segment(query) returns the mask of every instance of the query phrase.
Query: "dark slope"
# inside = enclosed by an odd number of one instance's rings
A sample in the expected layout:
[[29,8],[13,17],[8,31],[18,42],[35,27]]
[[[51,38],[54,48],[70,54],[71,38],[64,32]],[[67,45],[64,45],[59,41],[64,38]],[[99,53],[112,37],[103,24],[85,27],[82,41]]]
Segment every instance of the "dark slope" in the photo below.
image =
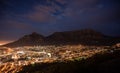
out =
[[27,35],[26,35],[16,41],[12,42],[13,43],[9,43],[5,45],[2,45],[8,47],[12,47],[25,46],[32,46],[41,44],[42,45],[44,43],[45,39],[45,37],[35,32],[31,33],[33,34]]

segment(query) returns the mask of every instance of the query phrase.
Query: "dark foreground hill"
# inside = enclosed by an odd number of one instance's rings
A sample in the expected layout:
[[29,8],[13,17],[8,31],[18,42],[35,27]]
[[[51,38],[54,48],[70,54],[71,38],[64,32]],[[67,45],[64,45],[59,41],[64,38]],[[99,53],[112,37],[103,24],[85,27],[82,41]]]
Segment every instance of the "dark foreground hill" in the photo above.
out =
[[85,29],[81,30],[71,31],[60,32],[56,32],[51,35],[47,37],[45,37],[37,33],[35,33],[35,32],[29,35],[26,35],[18,40],[11,43],[9,43],[5,45],[2,46],[12,47],[27,46],[42,45],[62,45],[71,44],[69,45],[73,44],[77,44],[90,45],[103,45],[101,46],[106,45],[113,45],[120,42],[120,38],[107,36],[101,33],[91,29]]
[[87,59],[76,60],[70,61],[57,62],[51,63],[34,64],[32,65],[24,66],[22,71],[18,72],[21,73],[120,73],[120,50],[118,50],[114,51],[113,53],[111,53],[95,54],[95,55]]

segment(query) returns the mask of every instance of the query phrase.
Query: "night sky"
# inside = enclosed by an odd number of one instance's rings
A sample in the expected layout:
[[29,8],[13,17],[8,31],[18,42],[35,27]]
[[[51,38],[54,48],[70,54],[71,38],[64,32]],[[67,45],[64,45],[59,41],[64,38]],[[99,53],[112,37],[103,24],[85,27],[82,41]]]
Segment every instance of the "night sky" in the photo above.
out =
[[6,43],[10,41],[13,41],[21,37],[26,34],[30,34],[32,32],[37,32],[41,34],[46,36],[51,34],[54,32],[65,31],[82,29],[87,28],[91,28],[101,32],[108,35],[115,36],[120,36],[120,1],[118,0],[0,0],[0,44]]

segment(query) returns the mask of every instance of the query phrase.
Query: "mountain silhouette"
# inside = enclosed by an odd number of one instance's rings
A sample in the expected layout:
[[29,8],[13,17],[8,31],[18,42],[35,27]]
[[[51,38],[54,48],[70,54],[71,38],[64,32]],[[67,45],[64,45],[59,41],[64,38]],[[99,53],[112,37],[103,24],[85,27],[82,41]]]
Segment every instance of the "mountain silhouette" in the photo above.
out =
[[95,31],[91,29],[83,29],[81,30],[70,31],[60,32],[56,32],[49,36],[47,38],[51,40],[58,41],[64,41],[68,42],[66,41],[71,42],[78,42],[82,40],[82,39],[86,40],[84,39],[92,39],[90,40],[95,39],[101,39],[105,37],[106,36],[101,33],[96,31]]
[[83,30],[68,31],[60,32],[56,32],[51,35],[50,35],[46,37],[43,37],[45,36],[39,34],[35,32],[31,33],[33,34],[27,35],[26,35],[16,41],[14,41],[14,42],[3,45],[4,46],[11,47],[26,46],[42,45],[62,45],[71,44],[69,45],[73,44],[77,44],[90,45],[113,45],[120,42],[120,38],[119,37],[115,37],[107,36],[97,31],[90,29],[81,29]]
[[9,43],[3,46],[9,47],[13,47],[24,46],[32,46],[36,45],[43,44],[45,40],[45,37],[44,36],[39,34],[35,32],[31,33],[33,34],[26,35],[16,41]]

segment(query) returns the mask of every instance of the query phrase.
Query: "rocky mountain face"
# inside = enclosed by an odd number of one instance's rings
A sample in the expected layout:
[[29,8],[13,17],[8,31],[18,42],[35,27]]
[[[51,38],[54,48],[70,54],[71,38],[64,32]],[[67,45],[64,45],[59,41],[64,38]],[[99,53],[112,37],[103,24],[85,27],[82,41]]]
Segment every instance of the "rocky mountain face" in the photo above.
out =
[[107,36],[101,33],[91,29],[84,29],[82,30],[70,31],[60,32],[56,32],[51,35],[47,37],[45,37],[35,32],[29,35],[26,35],[18,40],[14,42],[10,43],[9,43],[3,46],[13,47],[18,46],[26,46],[41,45],[59,45],[72,44],[76,44],[91,45],[113,45],[120,42],[120,38],[113,37]]

